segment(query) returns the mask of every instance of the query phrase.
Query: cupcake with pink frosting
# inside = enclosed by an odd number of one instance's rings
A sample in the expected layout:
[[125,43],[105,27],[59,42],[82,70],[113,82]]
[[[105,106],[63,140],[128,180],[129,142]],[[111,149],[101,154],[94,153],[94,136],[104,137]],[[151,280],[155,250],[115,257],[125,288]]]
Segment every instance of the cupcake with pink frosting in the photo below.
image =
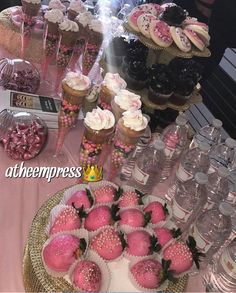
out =
[[114,113],[117,122],[120,118],[121,118],[123,113],[128,110],[132,109],[133,110],[138,110],[140,109],[142,104],[140,96],[129,91],[125,89],[122,89],[114,98],[111,103],[113,113]]
[[72,0],[70,3],[69,7],[68,8],[67,15],[70,20],[75,20],[76,16],[80,13],[85,11],[86,9],[82,1],[80,0]]
[[127,83],[122,79],[118,73],[113,74],[108,72],[105,76],[102,84],[101,87],[99,98],[100,107],[104,108],[111,109],[111,102],[112,100],[121,90],[126,88],[127,87]]

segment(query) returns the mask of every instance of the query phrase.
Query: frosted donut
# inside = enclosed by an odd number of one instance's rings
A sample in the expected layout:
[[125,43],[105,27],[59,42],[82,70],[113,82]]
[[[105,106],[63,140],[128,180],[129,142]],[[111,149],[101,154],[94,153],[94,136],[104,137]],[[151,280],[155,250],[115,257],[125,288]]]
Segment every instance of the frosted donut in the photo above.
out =
[[170,29],[171,35],[175,43],[180,50],[184,52],[189,52],[191,49],[191,44],[187,37],[184,33],[182,29],[178,27],[173,27],[173,25]]
[[205,45],[203,41],[199,37],[196,32],[193,31],[189,29],[184,29],[183,31],[190,41],[201,51],[203,51],[205,47]]
[[140,31],[137,24],[137,20],[139,16],[146,13],[145,11],[138,7],[134,9],[133,9],[129,15],[128,18],[128,23],[133,30],[137,32],[141,32]]
[[210,41],[210,37],[208,32],[203,26],[195,25],[188,25],[184,28],[186,29],[189,29],[197,33],[198,35],[202,40],[205,44],[207,46],[208,46]]
[[152,21],[157,19],[154,15],[145,13],[139,16],[137,20],[137,24],[140,31],[144,36],[150,39],[151,38],[150,33],[150,25]]
[[170,27],[164,22],[159,20],[155,20],[151,22],[149,31],[152,39],[156,44],[162,47],[168,47],[172,44],[173,40],[170,31]]

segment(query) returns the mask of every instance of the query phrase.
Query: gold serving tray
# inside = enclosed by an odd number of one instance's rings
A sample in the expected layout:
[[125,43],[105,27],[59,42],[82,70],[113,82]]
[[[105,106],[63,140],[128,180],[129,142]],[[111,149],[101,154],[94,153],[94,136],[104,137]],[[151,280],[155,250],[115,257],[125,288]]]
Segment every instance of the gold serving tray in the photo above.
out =
[[[147,108],[155,110],[164,110],[168,108],[179,111],[185,111],[190,108],[190,106],[194,104],[201,103],[203,99],[201,95],[197,89],[194,91],[190,99],[183,105],[177,105],[173,103],[169,102],[163,105],[159,105],[155,104],[148,99],[148,89],[138,90],[132,90],[128,88],[128,90],[137,94],[141,96],[141,99],[143,103]],[[112,65],[108,65],[103,58],[100,61],[100,65],[103,69],[104,70],[103,75],[104,77],[107,72],[117,73],[121,74],[119,75],[124,78],[124,75],[121,69],[116,67]]]
[[178,57],[187,58],[191,58],[195,56],[200,57],[210,57],[211,55],[210,49],[206,48],[205,47],[204,51],[201,51],[197,49],[193,48],[192,49],[191,51],[187,53],[183,52],[174,44],[167,48],[161,47],[156,44],[150,39],[147,38],[141,34],[133,30],[128,23],[129,22],[124,22],[123,25],[124,29],[129,33],[133,34],[133,35],[137,36],[141,43],[142,43],[147,47],[150,49],[152,49],[158,51],[164,51],[168,53],[173,56]]
[[[47,224],[51,209],[60,202],[63,194],[65,190],[60,191],[48,199],[42,206],[38,211],[32,223],[27,245],[26,245],[24,253],[23,262],[23,278],[25,290],[27,292],[76,292],[72,285],[67,282],[64,278],[55,278],[47,274],[42,261],[41,254],[43,246],[47,238],[44,232]],[[188,274],[178,279],[177,283],[169,283],[167,289],[161,292],[183,292],[188,280]]]

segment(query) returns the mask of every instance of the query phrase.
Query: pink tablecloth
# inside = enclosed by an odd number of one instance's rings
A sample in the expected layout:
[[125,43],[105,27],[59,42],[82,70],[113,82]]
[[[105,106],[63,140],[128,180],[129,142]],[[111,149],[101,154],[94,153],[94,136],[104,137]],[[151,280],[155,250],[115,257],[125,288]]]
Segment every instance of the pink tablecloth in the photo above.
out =
[[[29,230],[34,216],[39,208],[48,198],[61,189],[75,183],[75,179],[66,179],[60,178],[51,180],[51,183],[47,183],[46,179],[13,179],[5,177],[5,172],[8,167],[14,167],[18,162],[9,159],[1,147],[0,152],[0,180],[1,184],[0,201],[0,229],[1,233],[0,252],[0,292],[17,292],[24,291],[22,280],[22,260],[23,252]],[[78,166],[78,155],[81,133],[81,125],[71,131],[67,138],[65,149],[69,157],[68,167],[73,166]],[[54,146],[56,135],[55,133],[50,133],[48,145],[40,155],[32,161],[25,163],[25,167],[47,166],[44,160],[46,151]],[[195,278],[190,278],[186,291],[197,292],[204,291],[199,276]],[[155,190],[155,194],[163,195],[166,190],[166,183]]]

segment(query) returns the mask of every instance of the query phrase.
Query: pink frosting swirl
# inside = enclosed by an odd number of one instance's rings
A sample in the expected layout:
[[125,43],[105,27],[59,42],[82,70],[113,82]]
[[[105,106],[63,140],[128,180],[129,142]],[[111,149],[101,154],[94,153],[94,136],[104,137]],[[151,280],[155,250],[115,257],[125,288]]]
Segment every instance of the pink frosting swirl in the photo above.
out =
[[64,80],[68,86],[75,90],[85,90],[89,89],[91,85],[91,81],[90,80],[87,76],[83,75],[80,73],[72,72],[68,72]]
[[91,129],[96,130],[109,129],[115,126],[115,119],[113,114],[111,111],[107,110],[103,110],[98,107],[97,108],[92,110],[92,112],[88,112],[84,120],[85,124],[91,128]]

